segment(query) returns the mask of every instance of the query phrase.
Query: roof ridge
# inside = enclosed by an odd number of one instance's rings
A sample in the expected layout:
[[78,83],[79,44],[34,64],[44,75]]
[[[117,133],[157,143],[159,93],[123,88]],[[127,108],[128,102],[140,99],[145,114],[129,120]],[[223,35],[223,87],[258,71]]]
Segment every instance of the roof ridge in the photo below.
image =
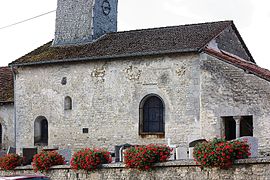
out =
[[151,31],[165,29],[175,28],[179,27],[188,26],[205,25],[208,24],[225,23],[233,23],[233,21],[231,20],[225,20],[223,21],[219,21],[207,22],[201,23],[185,24],[181,25],[165,26],[157,27],[141,29],[127,30],[121,31],[111,32],[106,34],[106,35],[113,34],[117,34],[130,32],[147,31]]

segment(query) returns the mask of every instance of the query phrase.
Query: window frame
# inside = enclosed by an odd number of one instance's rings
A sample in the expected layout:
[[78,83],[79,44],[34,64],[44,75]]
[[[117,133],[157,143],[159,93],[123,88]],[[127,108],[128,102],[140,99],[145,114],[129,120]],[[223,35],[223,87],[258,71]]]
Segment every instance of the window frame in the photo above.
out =
[[[165,135],[165,104],[163,100],[159,95],[155,94],[149,94],[147,95],[143,98],[142,99],[139,106],[139,135]],[[163,112],[162,113],[163,117],[162,118],[163,131],[161,132],[162,131],[156,132],[149,132],[151,131],[145,132],[144,129],[144,115],[143,110],[144,112],[144,106],[147,101],[148,100],[152,97],[157,97],[160,101],[161,102],[163,107],[162,108]]]
[[73,108],[73,101],[71,97],[70,96],[66,96],[64,99],[64,110],[66,111],[74,109]]

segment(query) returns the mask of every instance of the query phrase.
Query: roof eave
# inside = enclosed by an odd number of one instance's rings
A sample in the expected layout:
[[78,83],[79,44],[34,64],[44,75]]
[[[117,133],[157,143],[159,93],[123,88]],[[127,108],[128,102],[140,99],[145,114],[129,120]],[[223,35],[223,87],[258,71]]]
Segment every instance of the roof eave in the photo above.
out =
[[197,49],[191,49],[177,50],[171,51],[173,50],[155,52],[137,53],[125,54],[121,55],[103,56],[90,57],[78,58],[63,59],[49,60],[44,60],[37,62],[18,63],[10,63],[9,65],[10,67],[17,66],[28,66],[37,65],[52,64],[68,62],[78,62],[94,60],[106,60],[122,58],[137,57],[143,56],[158,55],[172,54],[183,53],[198,53],[200,52],[200,48],[195,48]]
[[246,52],[250,58],[250,61],[256,64],[256,63],[252,55],[246,45],[242,37],[241,36],[241,35],[233,22],[232,23],[232,27],[235,31],[235,32],[244,48],[246,51]]
[[13,101],[0,101],[0,104],[13,104],[15,102]]
[[[232,65],[236,67],[247,71],[257,76],[258,77],[263,79],[269,82],[270,82],[270,78],[268,78],[262,75],[261,74],[254,71],[252,71],[249,69],[243,67],[239,65],[233,63],[224,59],[224,58],[219,56],[219,55],[214,54],[210,52],[206,49],[203,49],[201,52],[205,53],[211,56],[213,56],[223,61],[224,62],[225,62]],[[256,63],[253,64],[256,65]],[[248,61],[247,62],[248,64]]]

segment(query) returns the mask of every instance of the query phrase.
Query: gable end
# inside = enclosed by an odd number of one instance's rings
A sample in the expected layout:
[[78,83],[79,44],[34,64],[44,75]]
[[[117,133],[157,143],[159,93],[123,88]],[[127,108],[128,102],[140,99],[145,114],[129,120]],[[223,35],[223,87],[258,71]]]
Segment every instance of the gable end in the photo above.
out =
[[248,61],[255,63],[254,59],[253,58],[245,44],[239,33],[234,25],[232,23],[232,25],[228,27],[218,36],[213,40],[216,42],[218,49],[229,53],[237,56]]

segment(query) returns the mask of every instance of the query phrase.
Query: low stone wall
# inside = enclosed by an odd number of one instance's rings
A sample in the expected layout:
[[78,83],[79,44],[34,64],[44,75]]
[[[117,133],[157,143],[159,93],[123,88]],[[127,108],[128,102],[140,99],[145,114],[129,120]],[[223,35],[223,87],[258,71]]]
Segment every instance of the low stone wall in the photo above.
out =
[[[259,158],[240,160],[236,161],[234,166],[229,170],[221,170],[215,168],[201,171],[201,169],[195,164],[193,160],[189,160],[171,161],[164,163],[157,164],[157,166],[154,171],[148,172],[144,172],[132,171],[124,168],[123,164],[119,163],[113,164],[103,165],[103,167],[95,172],[87,174],[83,172],[75,172],[71,170],[69,166],[59,166],[53,167],[51,171],[46,174],[48,176],[53,180],[97,180],[168,180],[183,179],[192,180],[190,179],[199,180],[220,180],[225,179],[236,180],[240,179],[249,180],[266,180],[270,179],[270,158]],[[17,174],[34,174],[31,166],[27,166],[23,167],[20,167],[13,171],[8,172],[0,171],[0,176],[12,175]]]

